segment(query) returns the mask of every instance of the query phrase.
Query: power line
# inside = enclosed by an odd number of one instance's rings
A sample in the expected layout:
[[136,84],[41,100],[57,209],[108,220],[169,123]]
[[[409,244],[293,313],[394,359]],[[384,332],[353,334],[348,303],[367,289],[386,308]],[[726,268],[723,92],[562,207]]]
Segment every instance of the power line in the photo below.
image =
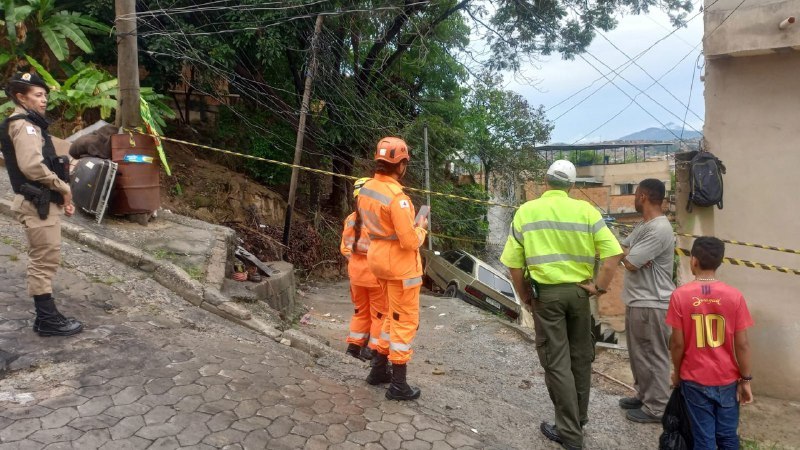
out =
[[[597,82],[607,78],[607,75],[612,73],[621,72],[627,69],[632,63],[648,53],[659,44],[670,37],[680,29],[675,27],[671,32],[656,41],[647,48],[640,52],[632,58],[616,67],[614,72],[610,72],[607,74],[601,74],[601,76],[593,81],[587,86],[572,94],[563,100],[546,109],[546,113],[573,98],[581,92],[589,88]],[[595,94],[600,89],[598,89],[580,101],[579,103],[560,115],[559,118],[576,108],[579,105]],[[701,11],[687,20],[687,24],[691,22],[704,13]],[[600,88],[604,87],[611,82],[607,81]],[[719,1],[720,0],[716,0],[709,7]]]
[[[578,54],[578,56],[604,77],[613,85],[635,103],[644,111],[671,133],[677,137],[674,132],[669,129],[666,125],[641,105],[632,97],[615,83],[612,78],[610,78],[598,68],[586,59],[582,54]],[[672,112],[647,94],[624,78],[620,73],[606,64],[600,59],[587,50],[586,53],[609,69],[615,74],[615,78],[619,77],[638,90],[667,112],[674,115]],[[522,5],[528,9],[539,21],[542,26],[546,29],[549,27],[530,6],[523,2]],[[661,41],[659,40],[649,48],[651,48]],[[679,119],[680,121],[680,116],[675,116]]]
[[[694,83],[696,74],[696,70],[698,67],[700,57],[704,54],[700,53],[697,58],[695,62],[692,74],[688,101],[687,104],[687,111],[684,117],[684,124],[685,120],[687,113],[688,115],[689,106],[691,103],[692,96]],[[684,133],[685,127],[682,127],[681,134],[681,139]]]
[[[686,106],[686,112],[692,112],[693,115],[700,120],[704,120],[693,111],[690,110],[690,105],[684,103],[668,89],[660,83],[659,79],[654,78],[651,74],[634,60],[631,57],[615,44],[604,34],[598,30],[598,34],[623,55],[631,60],[632,64],[642,70],[654,83],[651,87],[654,85],[658,85],[674,99],[680,103],[681,105]],[[686,117],[684,117],[683,123],[686,124]]]
[[[630,101],[630,102],[610,118],[594,129],[580,138],[574,141],[573,145],[585,139],[618,117],[624,112],[630,108],[634,103],[634,101]],[[673,71],[689,56],[695,51],[700,44],[699,44],[683,57],[674,65],[666,72],[659,77],[658,80],[663,79],[667,75]],[[652,87],[655,83],[645,88],[645,91]],[[637,98],[642,94],[638,94],[634,97]]]

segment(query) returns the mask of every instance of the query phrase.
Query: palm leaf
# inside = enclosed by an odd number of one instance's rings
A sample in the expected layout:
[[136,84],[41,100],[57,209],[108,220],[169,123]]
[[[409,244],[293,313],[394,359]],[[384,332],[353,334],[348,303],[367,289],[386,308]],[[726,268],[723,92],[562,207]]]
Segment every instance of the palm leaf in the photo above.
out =
[[116,108],[117,104],[116,100],[111,98],[103,98],[99,100],[101,101],[96,102],[96,105],[101,107]]
[[113,79],[99,83],[96,87],[97,90],[102,93],[103,92],[114,90],[115,91],[118,84],[118,80],[117,78],[113,78]]
[[29,0],[30,3],[37,8],[39,14],[43,17],[48,16],[55,6],[55,2],[50,0],[43,0],[31,1]]
[[101,117],[104,119],[109,117],[112,110],[116,109],[117,105],[116,100],[109,98],[103,98],[98,105],[100,108],[101,113]]
[[77,46],[86,53],[93,53],[92,45],[82,30],[72,23],[62,23],[57,26],[57,28],[65,37],[73,42]]
[[7,36],[9,40],[12,44],[17,42],[16,36],[15,21],[15,7],[14,0],[2,0],[2,4],[5,14],[5,21]]
[[70,22],[83,28],[90,32],[110,33],[112,27],[96,21],[80,13],[76,12],[70,14],[66,12],[62,12],[61,15],[69,16],[67,17]]
[[35,68],[40,76],[44,79],[48,86],[54,87],[61,90],[61,86],[47,70],[35,59],[28,55],[24,55],[29,64]]
[[8,101],[0,105],[0,114],[7,115],[15,108],[15,104],[11,101]]
[[44,40],[58,60],[64,60],[68,54],[68,44],[65,36],[50,26],[46,25],[42,25],[39,30]]
[[93,69],[91,66],[86,68],[82,69],[75,73],[66,80],[63,85],[63,90],[68,90],[72,89],[74,84],[82,78],[85,74]]
[[33,8],[29,5],[22,5],[24,6],[19,6],[15,8],[14,12],[14,16],[17,23],[24,22],[33,11]]
[[94,72],[87,76],[81,78],[75,85],[75,90],[80,92],[84,92],[90,95],[93,95],[95,90],[96,85],[102,80],[102,74]]

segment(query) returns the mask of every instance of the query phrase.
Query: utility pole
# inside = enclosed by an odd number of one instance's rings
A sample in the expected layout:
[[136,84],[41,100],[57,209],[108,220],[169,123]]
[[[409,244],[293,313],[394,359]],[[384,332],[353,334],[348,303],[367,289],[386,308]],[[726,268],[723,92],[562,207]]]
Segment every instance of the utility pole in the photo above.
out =
[[315,74],[317,65],[316,54],[318,37],[321,32],[323,16],[317,15],[314,33],[311,43],[311,58],[306,76],[299,120],[293,164],[287,208],[285,218],[285,222],[283,238],[283,244],[288,247],[299,172],[297,167],[301,162],[302,151],[305,131],[306,122],[309,106],[313,78]]
[[[430,190],[431,192],[430,179],[429,157],[428,148],[428,126],[426,122],[424,125],[424,141],[425,163],[425,184],[427,199],[427,204],[431,207],[431,199]],[[431,218],[432,214],[429,211],[428,218],[428,230],[431,231],[432,229],[432,225]],[[429,233],[428,238],[428,249],[432,251],[432,238]]]
[[140,92],[137,37],[136,0],[115,0],[115,9],[116,15],[115,22],[118,50],[118,61],[117,68],[118,72],[119,90],[117,111],[115,123],[118,127],[133,128],[137,127],[141,124],[140,103]]

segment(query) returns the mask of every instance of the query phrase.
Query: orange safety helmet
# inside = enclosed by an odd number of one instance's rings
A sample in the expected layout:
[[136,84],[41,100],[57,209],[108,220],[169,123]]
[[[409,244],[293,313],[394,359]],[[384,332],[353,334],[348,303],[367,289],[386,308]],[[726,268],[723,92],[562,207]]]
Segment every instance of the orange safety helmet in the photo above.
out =
[[392,164],[396,164],[404,160],[408,161],[410,158],[407,146],[404,140],[394,137],[385,137],[378,142],[374,160],[381,160]]

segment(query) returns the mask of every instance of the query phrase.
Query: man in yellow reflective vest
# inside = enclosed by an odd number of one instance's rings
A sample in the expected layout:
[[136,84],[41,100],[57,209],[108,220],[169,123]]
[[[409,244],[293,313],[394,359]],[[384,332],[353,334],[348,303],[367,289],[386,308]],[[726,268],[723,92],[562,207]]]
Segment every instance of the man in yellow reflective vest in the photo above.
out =
[[[588,408],[593,354],[589,295],[603,295],[610,283],[622,256],[622,250],[617,240],[607,227],[599,212],[587,202],[570,198],[568,194],[576,179],[576,167],[567,160],[557,160],[549,168],[546,175],[547,191],[538,199],[526,202],[515,214],[501,260],[510,269],[513,283],[523,302],[532,307],[535,325],[537,354],[545,371],[545,382],[554,405],[555,425],[544,422],[539,427],[544,436],[568,449],[579,449],[583,447],[582,427],[588,422]],[[525,274],[526,269],[538,287],[538,296],[534,298],[534,291]],[[594,274],[595,261],[598,254],[603,262],[595,279]]]

